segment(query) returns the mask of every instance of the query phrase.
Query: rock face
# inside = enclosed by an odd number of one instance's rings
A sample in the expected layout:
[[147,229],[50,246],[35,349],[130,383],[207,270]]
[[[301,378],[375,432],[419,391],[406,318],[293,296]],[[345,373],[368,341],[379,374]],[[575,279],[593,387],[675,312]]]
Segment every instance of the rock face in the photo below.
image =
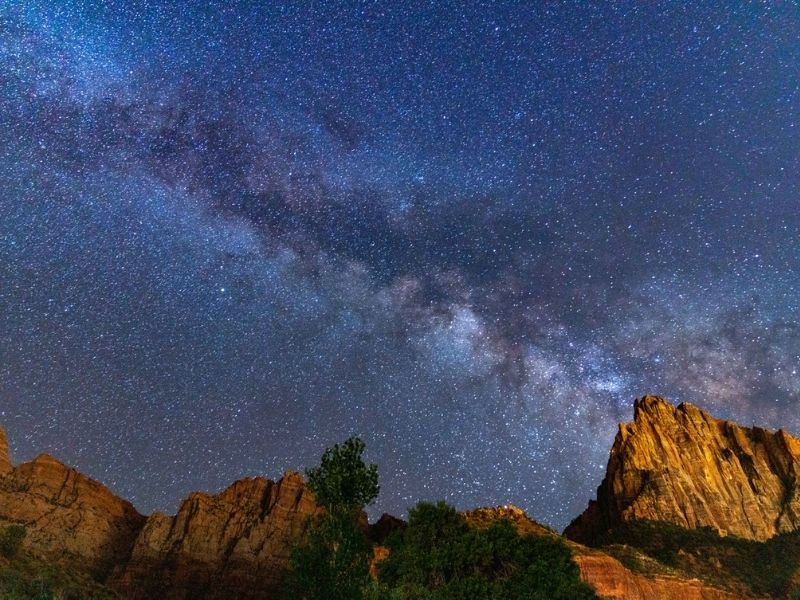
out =
[[544,526],[532,519],[521,509],[512,505],[505,505],[494,507],[484,507],[464,512],[464,517],[469,525],[475,527],[487,527],[492,523],[504,519],[509,520],[521,535],[533,534],[534,535],[557,536],[555,532]]
[[717,420],[695,406],[685,403],[675,407],[659,397],[647,396],[635,402],[633,423],[620,425],[609,459],[606,476],[598,489],[596,501],[591,501],[586,511],[566,527],[565,536],[589,544],[603,533],[624,521],[643,519],[671,522],[685,528],[712,527],[724,535],[731,534],[750,539],[763,541],[778,533],[792,531],[800,527],[800,441],[782,431],[772,432],[757,427],[746,428],[727,421]]
[[280,586],[288,565],[292,546],[304,532],[308,518],[319,511],[300,474],[288,471],[277,483],[261,478],[247,479],[236,482],[218,495],[194,493],[183,502],[176,516],[172,517],[157,513],[149,517],[136,542],[129,561],[114,574],[108,584],[126,597],[135,599],[164,598],[280,598]]
[[1,425],[0,428],[0,477],[11,472],[13,468],[10,458],[10,453],[5,430]]
[[[120,592],[123,597],[138,600],[165,599],[280,598],[293,544],[303,536],[308,520],[320,511],[299,473],[287,472],[277,483],[263,478],[239,480],[219,494],[191,493],[173,517],[158,513],[145,517],[100,484],[44,454],[14,468],[10,461],[5,433],[0,428],[0,528],[13,522],[26,525],[25,548],[33,555],[86,574]],[[757,428],[749,429],[715,420],[690,404],[675,408],[659,398],[648,397],[636,402],[634,423],[621,426],[598,498],[566,531],[574,539],[590,539],[625,519],[665,519],[687,527],[710,525],[722,531],[760,540],[795,527],[800,509],[796,493],[800,442],[781,432],[773,433]],[[603,597],[632,599],[671,598],[722,600],[745,597],[703,585],[697,581],[663,575],[651,577],[636,574],[608,555],[569,541],[583,579]],[[509,518],[522,533],[557,536],[511,505],[465,512],[469,524],[481,527],[501,518]],[[387,514],[370,527],[363,514],[363,529],[377,544],[406,523]],[[375,563],[386,556],[386,548],[375,546]]]
[[[146,599],[191,598],[277,598],[293,545],[304,533],[308,518],[319,511],[300,474],[288,471],[278,482],[257,478],[237,481],[219,494],[194,493],[184,500],[175,517],[158,513],[145,517],[102,485],[44,454],[15,468],[10,463],[5,433],[0,427],[0,528],[14,522],[26,526],[25,548],[47,562],[55,562],[107,584],[127,598]],[[391,528],[387,516],[385,528]]]
[[585,553],[573,551],[573,559],[580,569],[581,578],[592,587],[600,598],[632,600],[742,600],[743,596],[708,586],[699,581],[665,577],[647,577],[632,572],[611,556],[599,552]]
[[135,539],[145,520],[131,504],[117,497],[101,484],[64,465],[46,454],[42,454],[31,462],[22,464],[0,476],[0,526],[16,523],[25,524],[27,532],[24,543],[32,553],[50,561],[74,567],[102,581],[115,566],[127,559]]

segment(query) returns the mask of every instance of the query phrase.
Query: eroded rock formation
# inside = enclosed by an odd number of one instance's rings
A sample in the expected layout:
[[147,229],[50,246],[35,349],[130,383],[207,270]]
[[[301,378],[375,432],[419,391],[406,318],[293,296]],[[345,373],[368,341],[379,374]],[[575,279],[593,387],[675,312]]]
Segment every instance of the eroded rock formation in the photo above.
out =
[[676,407],[656,396],[646,396],[635,403],[633,423],[620,425],[609,459],[606,476],[598,489],[597,498],[565,531],[566,536],[580,542],[590,542],[623,521],[642,519],[671,522],[685,528],[712,527],[724,535],[731,534],[754,540],[765,540],[781,532],[793,531],[800,526],[800,499],[798,477],[800,470],[800,442],[783,431],[772,432],[758,427],[748,428],[714,418],[693,405],[684,403]]
[[14,523],[23,524],[26,528],[25,546],[33,553],[49,561],[71,566],[86,572],[101,582],[114,567],[127,559],[135,539],[145,520],[130,503],[118,498],[103,485],[68,467],[44,453],[30,462],[22,464],[0,475],[0,526]]
[[236,482],[219,494],[192,493],[182,504],[174,518],[156,512],[149,518],[137,539],[129,561],[111,578],[109,585],[129,598],[277,598],[293,545],[303,534],[309,517],[319,511],[300,474],[289,471],[277,482],[261,478],[245,479]]
[[[277,483],[263,478],[239,480],[219,494],[192,493],[181,505],[175,517],[157,513],[146,518],[99,483],[45,455],[13,468],[4,432],[0,428],[0,526],[18,522],[27,526],[26,548],[48,561],[69,565],[118,590],[123,597],[141,600],[164,599],[279,598],[293,545],[302,535],[310,517],[319,511],[300,474],[288,472]],[[800,442],[782,432],[773,433],[757,428],[748,429],[717,420],[689,404],[675,408],[660,398],[646,397],[636,403],[634,423],[621,426],[597,500],[567,530],[572,539],[590,539],[624,519],[669,520],[685,527],[710,525],[722,531],[760,540],[796,527],[799,512],[795,492]],[[582,578],[604,598],[672,598],[725,600],[746,595],[727,592],[690,579],[665,575],[649,576],[634,573],[608,554],[569,542]],[[480,527],[500,518],[509,518],[522,533],[557,536],[512,505],[465,512],[469,524]],[[364,530],[378,544],[405,522],[387,515],[369,527],[364,514]],[[386,549],[377,545],[375,561],[385,558]]]
[[179,598],[278,598],[293,545],[303,534],[309,517],[319,511],[300,474],[289,471],[278,482],[257,478],[237,481],[219,494],[194,493],[184,500],[175,516],[156,513],[148,517],[139,514],[131,504],[119,498],[104,486],[45,454],[14,468],[10,462],[5,432],[0,428],[0,527],[14,523],[26,526],[25,546],[30,552],[48,562],[56,562],[107,584],[128,598],[146,599]]

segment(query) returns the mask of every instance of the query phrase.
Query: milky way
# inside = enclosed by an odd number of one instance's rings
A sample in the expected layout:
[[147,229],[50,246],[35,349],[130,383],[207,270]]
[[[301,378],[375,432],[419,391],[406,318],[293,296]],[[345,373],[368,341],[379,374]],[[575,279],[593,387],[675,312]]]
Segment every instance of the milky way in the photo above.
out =
[[559,529],[581,510],[601,479],[617,422],[630,419],[633,398],[649,392],[693,402],[725,418],[800,431],[800,10],[792,3],[595,2],[567,3],[315,3],[61,2],[11,2],[0,7],[0,414],[18,461],[45,450],[105,483],[140,509],[172,512],[191,489],[217,491],[236,478],[311,466],[326,446],[358,433],[378,466],[383,490],[373,511],[401,514],[418,500],[445,498],[460,507],[512,503]]

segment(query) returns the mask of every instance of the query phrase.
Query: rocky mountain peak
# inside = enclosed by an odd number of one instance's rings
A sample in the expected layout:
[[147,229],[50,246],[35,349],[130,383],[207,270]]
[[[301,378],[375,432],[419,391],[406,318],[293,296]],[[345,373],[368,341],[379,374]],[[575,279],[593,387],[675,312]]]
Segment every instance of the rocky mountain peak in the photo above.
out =
[[142,590],[149,590],[147,597],[170,598],[201,597],[201,590],[226,590],[227,597],[246,598],[277,597],[288,566],[293,545],[300,539],[308,524],[308,519],[320,510],[300,473],[288,471],[277,481],[257,477],[238,480],[219,493],[193,492],[182,502],[175,517],[157,513],[149,517],[134,544],[128,562],[116,571],[107,583],[127,597],[138,597]]
[[779,533],[800,528],[800,499],[798,479],[800,472],[800,441],[782,431],[772,432],[758,427],[746,428],[728,421],[718,420],[696,406],[686,403],[675,406],[658,396],[645,396],[634,403],[634,422],[620,425],[609,459],[606,475],[597,492],[597,499],[564,531],[567,536],[578,541],[590,542],[622,522],[637,519],[668,521],[686,528],[709,526],[724,534],[731,534],[750,539],[765,540]]

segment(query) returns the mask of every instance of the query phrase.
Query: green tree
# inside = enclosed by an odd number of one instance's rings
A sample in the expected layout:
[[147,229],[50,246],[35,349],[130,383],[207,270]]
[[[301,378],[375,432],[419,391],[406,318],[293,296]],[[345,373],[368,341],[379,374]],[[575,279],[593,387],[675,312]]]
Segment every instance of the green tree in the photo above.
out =
[[337,444],[325,450],[319,467],[307,469],[306,473],[309,488],[312,492],[317,503],[331,513],[359,511],[373,502],[377,498],[379,491],[377,468],[375,464],[368,465],[364,463],[362,456],[365,449],[365,443],[358,437],[351,437],[341,444]]
[[592,590],[580,580],[578,568],[571,559],[571,554],[562,541],[550,536],[520,535],[509,520],[500,520],[483,529],[469,526],[463,516],[443,501],[437,504],[421,503],[410,511],[408,528],[389,537],[388,544],[390,550],[388,558],[379,565],[379,578],[385,592],[409,600],[470,600],[491,599],[514,600],[519,599],[578,600],[596,598]]
[[372,557],[372,547],[359,523],[363,508],[374,501],[379,492],[377,469],[375,464],[367,465],[362,459],[365,443],[355,436],[327,450],[322,455],[320,466],[306,470],[308,485],[323,513],[310,521],[303,542],[294,549],[292,556],[292,568],[287,587],[289,597],[310,600],[358,600],[366,597],[371,587],[369,568]]

